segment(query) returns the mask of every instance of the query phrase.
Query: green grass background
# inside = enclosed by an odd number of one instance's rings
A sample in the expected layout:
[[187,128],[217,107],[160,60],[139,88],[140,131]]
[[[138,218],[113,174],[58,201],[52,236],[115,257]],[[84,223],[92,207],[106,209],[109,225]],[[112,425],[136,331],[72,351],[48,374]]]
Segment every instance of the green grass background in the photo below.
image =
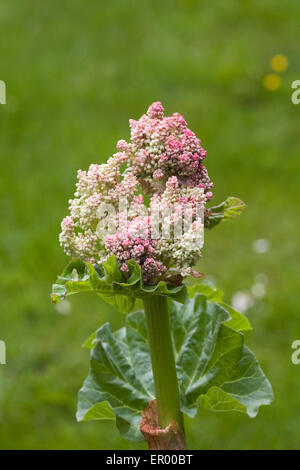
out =
[[[67,212],[67,201],[73,194],[77,168],[85,169],[93,162],[104,162],[115,150],[116,140],[129,137],[128,119],[139,117],[153,101],[162,100],[168,114],[178,111],[183,114],[208,151],[206,163],[211,177],[215,183],[214,202],[218,203],[228,195],[240,196],[247,204],[247,210],[240,218],[223,225],[206,234],[201,270],[212,276],[225,292],[227,302],[237,290],[249,290],[257,273],[268,276],[266,296],[247,311],[254,330],[247,338],[274,387],[275,398],[272,406],[262,408],[256,420],[240,414],[226,414],[202,411],[195,420],[186,419],[187,440],[191,449],[297,449],[300,436],[300,367],[291,363],[291,342],[300,338],[299,285],[299,141],[300,107],[291,103],[291,81],[300,78],[299,33],[300,4],[298,0],[254,0],[209,2],[188,0],[105,1],[93,0],[2,0],[0,6],[0,78],[7,84],[7,105],[0,105],[1,211],[0,338],[7,343],[7,365],[0,365],[0,449],[124,449],[145,448],[144,444],[136,445],[121,438],[112,422],[75,423],[76,395],[88,371],[88,352],[80,347],[86,337],[105,321],[110,321],[115,329],[124,324],[124,317],[91,294],[71,298],[72,314],[61,316],[50,302],[49,294],[52,282],[68,261],[58,244],[60,222]],[[262,87],[263,77],[270,72],[270,58],[280,52],[289,58],[289,68],[282,74],[282,87],[270,93]],[[272,248],[265,254],[253,253],[252,242],[259,238],[269,239]]]

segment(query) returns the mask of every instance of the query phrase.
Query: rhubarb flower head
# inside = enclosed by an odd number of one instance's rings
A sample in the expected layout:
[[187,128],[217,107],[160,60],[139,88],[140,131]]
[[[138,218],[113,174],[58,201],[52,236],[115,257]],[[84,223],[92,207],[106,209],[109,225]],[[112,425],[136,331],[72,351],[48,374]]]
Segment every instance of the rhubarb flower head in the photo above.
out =
[[185,119],[176,112],[171,116],[164,116],[164,110],[161,102],[154,102],[139,120],[130,120],[131,139],[129,143],[121,139],[117,144],[117,152],[104,164],[92,164],[87,171],[78,170],[75,196],[69,202],[69,214],[61,223],[60,243],[67,255],[79,258],[94,265],[101,264],[114,254],[123,277],[129,276],[128,261],[133,260],[141,266],[144,283],[153,285],[161,280],[169,281],[181,279],[193,272],[192,268],[200,258],[203,239],[205,204],[212,196],[211,190],[213,186],[203,162],[206,155],[200,141],[192,131],[188,129]]

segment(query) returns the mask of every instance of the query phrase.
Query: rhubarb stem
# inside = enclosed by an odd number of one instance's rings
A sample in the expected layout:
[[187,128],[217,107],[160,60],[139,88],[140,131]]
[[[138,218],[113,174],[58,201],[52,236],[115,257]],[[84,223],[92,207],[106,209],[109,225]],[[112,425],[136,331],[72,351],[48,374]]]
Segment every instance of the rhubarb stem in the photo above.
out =
[[183,417],[180,408],[180,399],[173,348],[170,330],[170,324],[167,299],[162,296],[153,296],[152,298],[146,299],[144,301],[148,332],[148,338],[151,356],[158,413],[158,422],[161,428],[166,428],[171,422],[176,421],[183,430]]

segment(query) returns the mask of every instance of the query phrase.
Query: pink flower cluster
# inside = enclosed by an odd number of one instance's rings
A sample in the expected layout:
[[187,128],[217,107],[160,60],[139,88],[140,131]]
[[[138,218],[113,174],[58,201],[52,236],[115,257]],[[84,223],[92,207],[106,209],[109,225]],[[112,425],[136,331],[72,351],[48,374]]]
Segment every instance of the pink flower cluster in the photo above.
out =
[[136,238],[132,236],[131,227],[132,222],[129,222],[127,229],[122,232],[118,232],[113,235],[108,235],[105,240],[105,245],[108,255],[115,255],[120,267],[120,270],[126,274],[128,271],[128,266],[127,261],[131,259],[135,260],[142,267],[144,281],[146,282],[152,283],[161,278],[167,268],[162,262],[154,258],[157,254],[155,248],[156,240],[150,240],[143,238]]
[[145,191],[151,194],[163,191],[167,180],[171,176],[177,176],[180,186],[187,187],[193,187],[198,186],[204,189],[206,200],[211,199],[213,184],[210,180],[206,169],[203,163],[207,152],[202,148],[200,140],[196,136],[187,126],[185,119],[180,114],[175,113],[171,116],[164,117],[164,108],[160,102],[155,102],[149,108],[146,114],[142,115],[138,121],[130,119],[131,143],[127,144],[124,140],[118,142],[117,148],[127,154],[133,173],[140,178],[140,183]]
[[[67,254],[96,264],[105,261],[110,255],[115,255],[120,268],[126,278],[128,270],[128,260],[132,259],[141,265],[145,283],[153,284],[162,279],[167,280],[177,276],[186,276],[192,272],[192,266],[197,262],[201,255],[203,224],[198,212],[212,196],[211,190],[213,186],[203,164],[206,152],[202,147],[199,139],[189,130],[183,117],[176,113],[169,117],[164,117],[164,109],[159,101],[149,107],[148,112],[137,121],[130,120],[131,142],[119,141],[117,145],[118,151],[103,165],[92,164],[87,171],[78,170],[75,197],[69,201],[70,214],[62,221],[60,239],[60,243]],[[106,221],[108,226],[115,226],[116,232],[99,235],[98,225]],[[104,204],[113,209],[113,217],[109,219],[107,212],[99,211]],[[188,217],[191,223],[185,231],[181,233],[183,217]],[[151,198],[146,209],[141,189]],[[120,200],[126,200],[127,207],[120,205]]]

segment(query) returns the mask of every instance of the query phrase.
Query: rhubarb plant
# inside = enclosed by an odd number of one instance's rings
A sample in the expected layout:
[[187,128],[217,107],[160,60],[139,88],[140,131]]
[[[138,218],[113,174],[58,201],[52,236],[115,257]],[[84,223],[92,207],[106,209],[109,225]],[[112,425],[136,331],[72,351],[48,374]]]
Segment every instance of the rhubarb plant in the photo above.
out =
[[139,120],[130,120],[131,141],[120,140],[117,144],[117,152],[104,164],[92,164],[87,171],[79,170],[74,198],[69,201],[70,214],[61,223],[60,243],[66,254],[73,258],[53,286],[52,302],[61,302],[69,295],[85,291],[93,292],[125,314],[125,325],[120,329],[113,332],[109,324],[104,324],[86,340],[84,346],[90,350],[90,371],[78,395],[77,419],[81,421],[96,420],[114,420],[122,436],[136,442],[146,439],[150,449],[186,449],[183,416],[196,417],[199,407],[214,411],[238,411],[255,418],[260,406],[270,404],[273,396],[271,386],[254,355],[245,345],[244,333],[252,329],[248,319],[223,301],[222,290],[203,281],[204,274],[197,269],[201,264],[205,230],[238,215],[244,210],[245,204],[237,197],[230,197],[220,204],[210,207],[213,186],[203,162],[207,154],[196,135],[189,129],[183,117],[177,113],[165,117],[162,104],[156,101]]

